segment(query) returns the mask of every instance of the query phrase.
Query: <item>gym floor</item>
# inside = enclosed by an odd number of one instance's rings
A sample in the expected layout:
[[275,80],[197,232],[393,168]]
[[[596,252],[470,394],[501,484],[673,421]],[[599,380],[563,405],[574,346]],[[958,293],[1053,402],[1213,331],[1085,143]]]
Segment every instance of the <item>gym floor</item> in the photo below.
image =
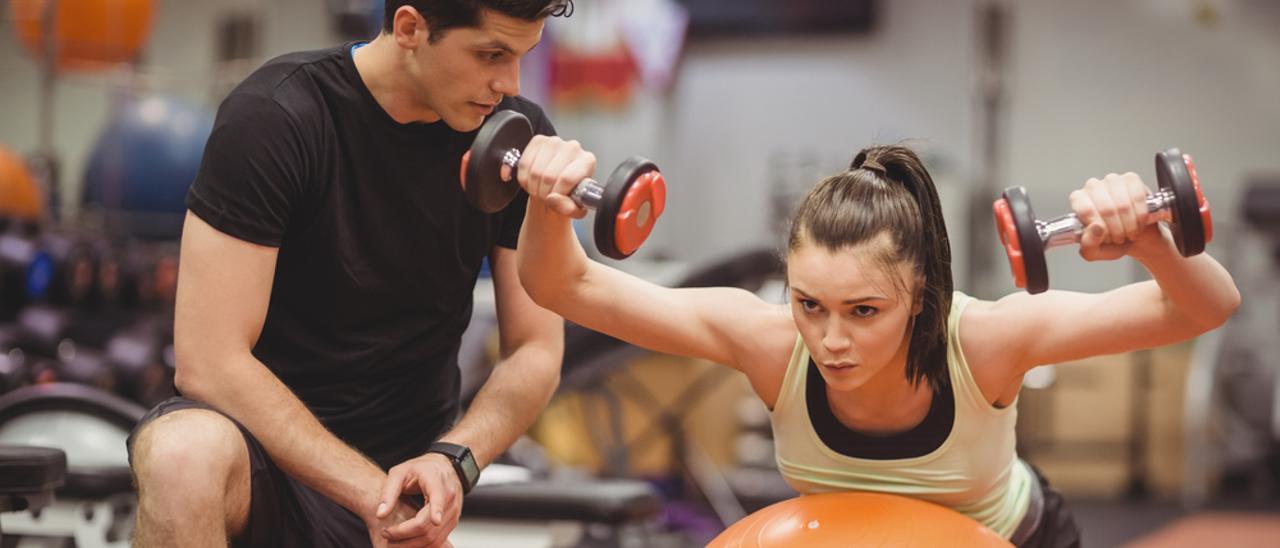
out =
[[1083,545],[1101,547],[1124,546],[1147,548],[1161,548],[1207,546],[1209,542],[1218,547],[1280,546],[1280,499],[1223,504],[1201,511],[1189,512],[1174,504],[1164,503],[1080,499],[1071,501],[1072,507],[1083,534]]

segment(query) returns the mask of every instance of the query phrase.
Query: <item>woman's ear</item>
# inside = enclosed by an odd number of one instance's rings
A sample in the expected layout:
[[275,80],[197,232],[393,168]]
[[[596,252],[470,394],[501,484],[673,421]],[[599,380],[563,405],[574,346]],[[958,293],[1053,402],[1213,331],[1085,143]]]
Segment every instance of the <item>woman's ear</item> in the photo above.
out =
[[914,316],[919,314],[923,311],[925,290],[927,279],[922,276],[917,278],[913,299],[913,306],[912,315]]

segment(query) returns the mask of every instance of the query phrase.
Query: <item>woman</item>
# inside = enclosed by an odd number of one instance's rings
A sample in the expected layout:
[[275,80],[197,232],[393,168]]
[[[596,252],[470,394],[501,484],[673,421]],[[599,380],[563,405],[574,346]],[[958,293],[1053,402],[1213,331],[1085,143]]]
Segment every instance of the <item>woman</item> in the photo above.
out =
[[[1025,372],[1036,366],[1165,345],[1189,339],[1224,323],[1241,299],[1228,272],[1207,254],[1181,258],[1163,226],[1147,223],[1144,183],[1133,173],[1090,180],[1071,195],[1072,208],[1086,226],[1079,253],[1087,260],[1115,260],[1127,255],[1139,261],[1155,278],[1099,294],[1053,291],[1034,296],[1019,292],[990,303],[953,290],[948,237],[933,181],[915,152],[896,145],[861,150],[846,172],[824,179],[803,199],[792,221],[786,253],[789,304],[773,305],[744,290],[725,288],[667,289],[587,259],[570,228],[575,212],[565,197],[573,179],[528,181],[529,165],[521,165],[520,182],[532,197],[517,254],[521,281],[534,301],[571,321],[655,351],[710,360],[742,371],[771,414],[779,470],[800,493],[858,490],[904,495],[944,505],[971,517],[1019,546],[1069,546],[1079,544],[1079,531],[1059,495],[1015,453],[1016,400]],[[559,162],[564,156],[534,153],[521,162]]]

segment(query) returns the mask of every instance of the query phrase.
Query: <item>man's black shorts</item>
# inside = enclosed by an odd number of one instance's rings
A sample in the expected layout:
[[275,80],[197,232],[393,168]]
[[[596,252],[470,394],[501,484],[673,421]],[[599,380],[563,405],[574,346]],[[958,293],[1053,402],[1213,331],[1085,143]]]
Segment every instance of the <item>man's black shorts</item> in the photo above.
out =
[[[248,520],[243,534],[232,542],[233,547],[359,547],[371,545],[366,527],[359,517],[327,497],[292,478],[274,464],[261,444],[240,424],[227,416],[242,432],[249,456],[251,484],[251,500]],[[156,405],[135,427],[128,440],[129,457],[132,465],[134,436],[150,421],[165,414],[184,409],[206,409],[226,415],[206,404],[182,397],[175,397]]]

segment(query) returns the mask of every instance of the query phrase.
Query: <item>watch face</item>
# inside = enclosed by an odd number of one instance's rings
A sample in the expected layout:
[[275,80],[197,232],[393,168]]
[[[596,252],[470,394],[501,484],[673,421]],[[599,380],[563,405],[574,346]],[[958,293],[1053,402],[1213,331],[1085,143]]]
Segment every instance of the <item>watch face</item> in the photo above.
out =
[[460,462],[463,471],[466,477],[463,479],[468,483],[473,484],[478,480],[479,471],[475,461],[469,452]]
[[473,455],[467,447],[461,445],[444,442],[437,442],[432,444],[430,451],[446,455],[452,462],[462,484],[464,492],[468,492],[477,483],[480,472]]

